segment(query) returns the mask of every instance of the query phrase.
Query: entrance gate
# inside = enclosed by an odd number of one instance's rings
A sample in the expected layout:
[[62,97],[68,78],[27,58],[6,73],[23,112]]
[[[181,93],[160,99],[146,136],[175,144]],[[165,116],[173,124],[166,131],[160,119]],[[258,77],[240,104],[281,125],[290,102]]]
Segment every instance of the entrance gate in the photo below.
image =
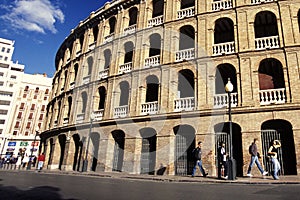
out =
[[[271,160],[272,159],[268,159],[268,152],[269,148],[272,144],[273,139],[274,140],[279,140],[280,142],[281,138],[280,133],[275,130],[262,130],[261,133],[262,147],[263,157],[263,161],[266,171],[270,172],[273,171],[273,166]],[[280,175],[284,175],[284,168],[282,156],[282,148],[279,148],[278,151],[278,155],[277,155],[281,168],[279,172]]]

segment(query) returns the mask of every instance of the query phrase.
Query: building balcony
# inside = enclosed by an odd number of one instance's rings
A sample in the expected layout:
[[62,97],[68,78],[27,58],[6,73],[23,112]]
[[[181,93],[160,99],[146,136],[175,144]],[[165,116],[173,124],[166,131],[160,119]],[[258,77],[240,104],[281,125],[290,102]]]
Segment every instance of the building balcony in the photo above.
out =
[[260,103],[260,105],[280,104],[282,104],[286,102],[286,92],[285,88],[277,88],[279,89],[275,89],[261,90],[259,91]]
[[98,77],[98,79],[104,79],[108,77],[108,75],[109,69],[104,69],[104,70],[99,72]]
[[128,112],[129,108],[128,110],[128,105],[123,105],[125,106],[121,106],[114,108],[114,118],[123,118],[128,116]]
[[94,111],[95,119],[97,121],[99,121],[103,119],[104,111],[104,109],[99,109],[101,110]]
[[163,24],[164,19],[163,16],[159,16],[148,20],[148,26],[149,28],[155,26],[162,24]]
[[230,0],[219,0],[221,1],[216,1],[212,2],[212,10],[215,11],[223,10],[232,8],[232,1]]
[[157,114],[158,112],[158,103],[156,100],[155,102],[151,102],[143,103],[141,106],[141,113],[142,115],[153,114]]
[[121,74],[131,72],[132,70],[133,63],[131,62],[127,62],[129,63],[126,63],[122,65],[119,66],[119,69],[118,74]]
[[114,38],[114,33],[112,33],[109,35],[104,37],[105,42],[111,42]]
[[[215,94],[214,97],[214,106],[212,107],[216,108],[220,108],[227,107],[228,105],[228,94],[226,93],[222,94]],[[237,93],[231,93],[231,107],[237,107],[238,103],[238,97]]]
[[65,117],[63,120],[63,125],[67,125],[69,122],[69,117]]
[[81,55],[82,51],[81,49],[76,52],[76,57],[79,57]]
[[189,111],[194,110],[195,106],[195,98],[193,97],[188,97],[184,98],[176,99],[174,102],[174,110],[175,112],[184,111]]
[[85,115],[84,113],[80,113],[82,114],[77,114],[76,119],[76,123],[82,123],[84,121]]
[[89,45],[88,49],[91,50],[93,50],[96,46],[96,41],[90,44]]
[[85,77],[84,76],[82,83],[83,85],[84,83],[84,85],[89,83],[90,81],[91,76],[89,75]]
[[251,0],[251,4],[258,4],[271,2],[275,1],[273,0]]
[[218,55],[229,54],[235,53],[235,46],[234,42],[225,42],[227,43],[223,43],[215,44],[213,46],[213,54],[214,56]]
[[155,55],[157,56],[152,56],[145,59],[145,68],[152,67],[152,66],[156,66],[160,65],[160,55]]
[[190,17],[195,15],[195,7],[191,7],[189,8],[188,8],[177,11],[177,19],[181,19],[186,17]]
[[181,61],[193,59],[195,58],[195,49],[193,48],[189,48],[191,49],[186,49],[178,51],[175,56],[176,56],[175,59],[176,62]]
[[70,89],[74,89],[75,87],[75,81],[74,81],[70,83]]
[[126,35],[131,34],[136,32],[137,25],[135,24],[133,25],[132,25],[128,27],[124,28],[124,35]]
[[257,50],[270,49],[277,48],[281,47],[279,45],[279,37],[278,35],[276,36],[265,37],[259,38],[255,38],[255,49]]

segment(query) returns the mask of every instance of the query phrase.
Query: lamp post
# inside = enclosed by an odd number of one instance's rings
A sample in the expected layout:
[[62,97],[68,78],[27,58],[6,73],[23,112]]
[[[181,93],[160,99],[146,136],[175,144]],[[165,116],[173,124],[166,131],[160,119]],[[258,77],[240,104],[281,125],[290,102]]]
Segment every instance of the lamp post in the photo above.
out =
[[89,134],[87,140],[86,150],[85,154],[85,158],[83,162],[82,172],[87,172],[88,162],[88,152],[90,140],[91,135],[92,125],[93,121],[95,118],[94,112],[93,111],[90,115],[90,123]]
[[35,135],[31,151],[31,156],[30,154],[29,161],[27,166],[27,170],[30,170],[31,168],[32,162],[32,158],[35,145],[36,139],[36,138],[39,134],[39,127],[36,127],[35,131]]
[[231,109],[231,94],[234,88],[233,89],[233,85],[231,82],[229,77],[226,85],[225,86],[225,91],[227,92],[228,96],[228,107],[229,123],[229,127],[230,143],[230,147],[229,152],[230,150],[228,165],[228,179],[231,180],[235,180],[236,178],[236,163],[233,157],[233,145],[232,126]]

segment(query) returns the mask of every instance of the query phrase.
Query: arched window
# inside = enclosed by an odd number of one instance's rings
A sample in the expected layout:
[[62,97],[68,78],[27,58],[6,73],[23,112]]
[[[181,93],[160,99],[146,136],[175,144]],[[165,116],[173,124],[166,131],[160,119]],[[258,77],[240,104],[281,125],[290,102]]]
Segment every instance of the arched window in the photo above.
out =
[[226,63],[227,64],[221,64],[217,66],[217,68],[215,76],[215,93],[218,94],[222,94],[226,93],[225,88],[226,83],[227,85],[228,79],[229,77],[230,79],[230,80],[233,85],[233,93],[237,92],[237,84],[236,71],[234,67],[230,64]]
[[152,34],[150,37],[150,46],[149,57],[156,56],[156,55],[160,55],[161,51],[161,36],[159,34],[155,33],[156,34]]
[[119,105],[120,106],[128,105],[129,93],[129,85],[127,81],[124,81],[120,83],[120,92],[121,90]]
[[82,92],[81,94],[82,102],[82,106],[81,113],[85,113],[86,112],[87,102],[87,93],[86,92]]
[[104,109],[105,105],[106,95],[106,91],[105,87],[102,86],[98,88],[98,92],[99,96],[100,100],[99,98],[98,110]]
[[156,76],[152,75],[146,78],[147,87],[146,94],[146,102],[151,102],[158,101],[158,95],[159,85],[158,78]]
[[115,32],[116,18],[115,17],[111,17],[109,20],[109,24],[110,28],[109,34],[113,34]]
[[111,51],[108,49],[104,51],[104,55],[105,59],[104,69],[106,69],[110,67],[111,59]]
[[179,70],[178,79],[178,94],[179,98],[194,97],[194,75],[192,71],[187,69],[185,69],[180,71]]
[[261,12],[260,12],[256,15],[254,24],[255,32],[255,38],[259,38],[273,36],[277,36],[278,34],[277,20],[275,14],[269,11],[263,11]]
[[189,49],[191,48],[195,48],[195,31],[193,27],[189,25],[187,25],[180,28],[180,35],[179,50]]
[[88,57],[87,61],[88,65],[88,73],[87,71],[88,74],[86,75],[90,75],[92,73],[93,61],[93,57]]
[[138,10],[136,7],[134,7],[130,9],[129,12],[129,26],[137,24],[137,20]]
[[234,41],[234,25],[232,20],[228,18],[220,18],[215,22],[214,39],[214,43],[216,44],[230,42]]
[[156,18],[155,17],[163,15],[164,9],[164,0],[153,0],[152,3],[153,3],[153,7],[152,18]]
[[96,24],[93,28],[93,39],[95,43],[97,41],[99,29],[97,25]]
[[132,42],[126,42],[124,46],[125,50],[124,64],[125,63],[127,63],[132,62],[133,58],[133,49],[134,47]]

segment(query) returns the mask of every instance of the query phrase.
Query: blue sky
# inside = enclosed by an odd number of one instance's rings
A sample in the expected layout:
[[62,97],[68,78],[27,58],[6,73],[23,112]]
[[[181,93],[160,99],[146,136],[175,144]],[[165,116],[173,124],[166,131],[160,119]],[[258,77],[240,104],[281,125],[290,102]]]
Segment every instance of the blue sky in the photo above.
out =
[[13,56],[13,60],[25,65],[25,73],[33,74],[36,73],[46,73],[50,77],[54,76],[55,70],[54,61],[55,55],[59,47],[67,36],[70,34],[71,29],[75,28],[81,20],[86,19],[92,11],[95,11],[102,6],[107,0],[0,0],[0,37],[3,38],[15,41],[15,48]]

